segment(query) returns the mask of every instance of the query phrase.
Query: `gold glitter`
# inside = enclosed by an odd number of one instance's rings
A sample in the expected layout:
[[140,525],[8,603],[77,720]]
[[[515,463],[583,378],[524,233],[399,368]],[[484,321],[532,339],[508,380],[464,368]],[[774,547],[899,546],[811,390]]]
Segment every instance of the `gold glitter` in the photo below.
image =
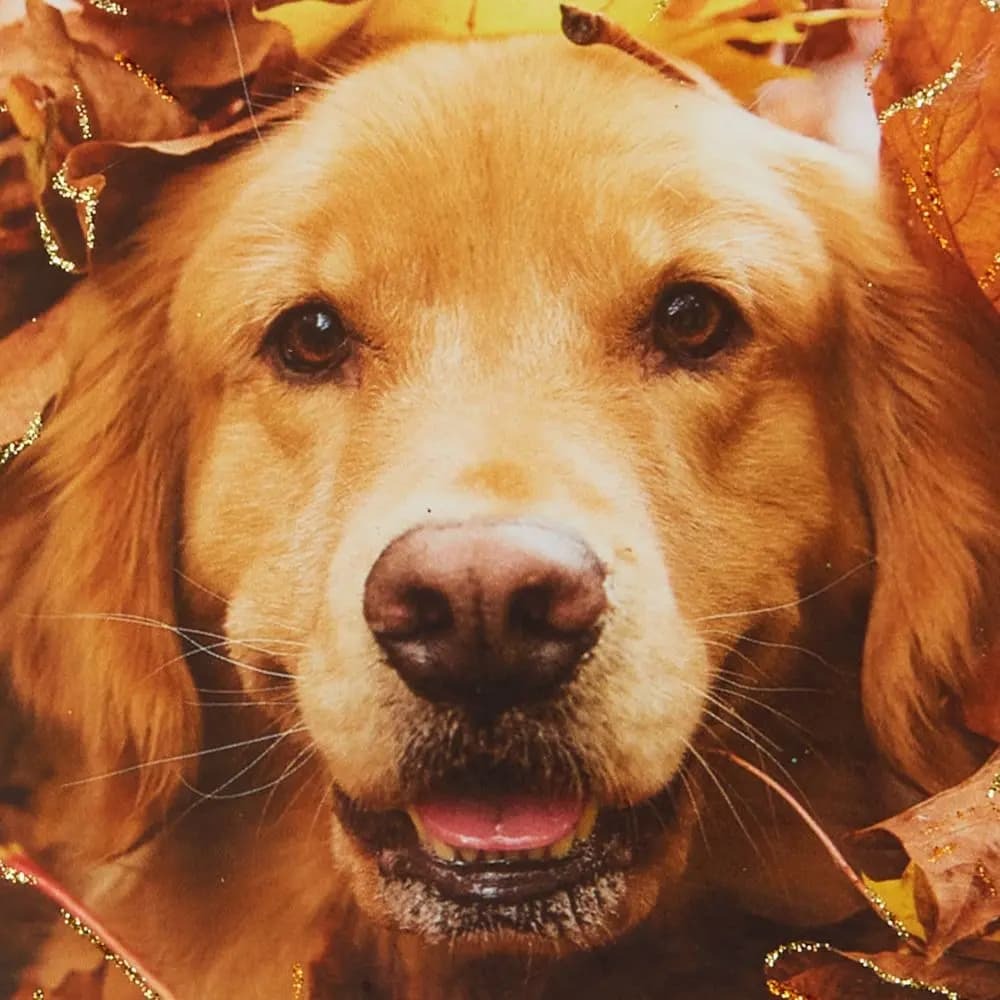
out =
[[[985,291],[995,281],[1000,273],[1000,250],[994,256],[991,262],[987,267],[983,274],[976,280],[980,287]],[[993,791],[992,785],[990,790]]]
[[930,119],[924,114],[917,123],[923,138],[920,155],[920,167],[927,199],[921,195],[920,187],[908,171],[902,171],[902,179],[907,191],[927,229],[943,250],[951,252],[951,241],[938,230],[934,217],[944,217],[945,213],[942,195],[936,183],[932,161],[933,148],[927,140],[930,123]]
[[977,862],[975,870],[975,878],[982,886],[986,894],[991,898],[996,898],[997,894],[997,889],[983,862]]
[[[860,956],[845,956],[844,957],[868,970],[884,983],[898,987],[919,990],[951,1000],[962,1000],[961,996],[949,988],[927,983],[911,977],[900,977],[883,969],[870,959]],[[822,952],[841,954],[831,945],[824,943],[803,941],[781,946],[768,954],[764,961],[766,970],[770,971],[785,954],[814,954]],[[783,986],[775,980],[769,978],[766,985],[773,996],[786,1000],[806,1000],[801,995]]]
[[[132,984],[137,987],[143,1000],[163,1000],[162,994],[154,988],[134,965],[110,949],[102,938],[89,925],[60,905],[59,912],[66,926],[77,933],[101,951],[105,960],[119,969]],[[3,856],[10,851],[15,853],[20,849],[8,846],[8,849],[0,848],[0,879],[13,884],[33,887],[45,890],[38,876],[7,863]],[[44,996],[40,989],[33,992],[33,999]],[[42,424],[40,415],[36,419],[39,430]]]
[[941,76],[931,83],[896,101],[885,108],[878,116],[879,123],[883,124],[899,112],[905,109],[922,109],[932,104],[934,100],[952,84],[963,68],[960,56],[952,64]]
[[[42,413],[35,413],[24,435],[18,441],[12,442],[0,447],[0,468],[6,464],[19,454],[38,440],[42,429]],[[12,881],[7,876],[8,869],[0,858],[0,873],[6,881]],[[34,884],[34,882],[28,882],[27,884]]]
[[108,14],[119,16],[127,16],[128,12],[126,8],[115,2],[115,0],[89,0],[90,5],[96,9]]
[[[27,886],[37,886],[38,882],[36,877],[17,868],[9,865],[5,862],[0,852],[0,879],[12,884]],[[37,418],[39,427],[41,426],[40,414]],[[0,464],[7,460],[7,458],[3,458]],[[1,454],[5,455],[6,451]]]
[[6,102],[0,101],[0,113],[7,113],[9,109]]
[[950,854],[954,851],[955,846],[952,842],[944,845],[935,846],[932,851],[928,860],[933,863],[938,861]]
[[987,799],[991,801],[995,800],[1000,793],[1000,771],[993,778],[989,787],[986,793]]
[[1000,165],[993,167],[992,176],[995,178],[1000,179]]
[[91,187],[77,188],[67,182],[64,165],[53,178],[52,183],[53,189],[63,197],[84,207],[84,236],[87,248],[93,251],[96,241],[96,233],[94,221],[98,205],[98,189]]
[[148,88],[168,103],[173,103],[176,99],[164,85],[149,74],[123,53],[115,53],[114,61],[128,71],[134,74]]
[[894,930],[899,937],[910,940],[913,936],[903,923],[899,920],[884,900],[869,886],[865,886],[865,894],[873,908],[885,923]]
[[1000,0],[980,0],[980,4],[988,11],[991,13],[996,13],[1000,12]]
[[32,992],[32,1000],[45,1000],[45,996],[44,991],[40,987]]
[[74,83],[73,87],[75,99],[76,110],[81,133],[84,139],[89,140],[93,138],[91,123],[81,87]]
[[304,970],[301,964],[295,964],[292,969],[293,991],[293,1000],[304,1000],[305,994],[305,975]]
[[672,0],[657,0],[649,17],[649,22],[653,22],[658,18],[664,16]]
[[73,262],[62,256],[60,248],[44,215],[40,210],[36,210],[35,215],[41,239],[51,264],[69,273],[73,273],[78,269]]
[[136,986],[144,1000],[162,1000],[161,994],[151,987],[145,978],[136,967],[108,948],[103,939],[84,922],[64,908],[60,908],[60,913],[65,924],[102,952],[106,961],[118,968],[132,984]]

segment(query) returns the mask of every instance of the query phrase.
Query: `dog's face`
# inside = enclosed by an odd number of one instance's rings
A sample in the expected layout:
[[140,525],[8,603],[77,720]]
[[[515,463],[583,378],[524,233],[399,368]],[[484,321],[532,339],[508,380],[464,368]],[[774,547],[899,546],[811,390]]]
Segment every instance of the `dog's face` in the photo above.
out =
[[674,783],[712,701],[713,680],[731,646],[707,625],[721,617],[730,637],[751,628],[760,608],[787,608],[768,623],[778,638],[794,631],[802,586],[827,584],[867,559],[870,543],[853,489],[823,362],[830,352],[833,267],[811,207],[786,171],[791,139],[714,96],[670,86],[617,53],[580,53],[560,44],[414,50],[344,80],[266,155],[281,167],[248,183],[185,269],[171,314],[171,354],[199,385],[218,387],[218,400],[197,415],[186,489],[185,573],[231,601],[226,628],[235,640],[266,635],[275,620],[294,626],[305,647],[256,662],[294,673],[302,719],[327,760],[336,793],[336,850],[369,910],[433,938],[552,938],[592,944],[642,918],[682,853]]
[[[760,121],[715,93],[674,84],[617,51],[580,51],[553,39],[406,48],[336,82],[302,119],[177,197],[154,233],[153,263],[181,260],[168,308],[139,346],[124,322],[117,342],[134,362],[94,467],[109,470],[66,486],[68,508],[115,494],[138,538],[167,507],[163,469],[176,459],[183,492],[178,556],[164,543],[166,565],[150,570],[133,540],[117,584],[68,526],[46,543],[57,553],[80,550],[72,594],[38,574],[38,602],[78,607],[82,580],[98,595],[158,572],[168,596],[179,557],[185,606],[210,619],[225,600],[223,624],[245,683],[291,674],[305,737],[320,750],[333,790],[333,857],[365,910],[380,922],[475,950],[593,947],[643,920],[683,864],[692,811],[687,772],[740,724],[731,706],[747,676],[741,638],[775,650],[766,680],[780,685],[790,648],[870,594],[873,553],[882,561],[867,636],[866,709],[887,749],[917,774],[932,744],[918,734],[955,678],[981,584],[976,561],[991,543],[990,378],[970,334],[947,333],[929,293],[910,294],[915,274],[862,168],[817,144]],[[190,721],[177,706],[191,682],[175,664],[151,685],[119,685],[104,701],[119,705],[139,757],[183,749]],[[156,415],[136,427],[144,479],[118,480],[136,410]],[[78,433],[70,408],[50,468]],[[962,434],[977,419],[987,444]],[[104,373],[89,360],[95,397]]]

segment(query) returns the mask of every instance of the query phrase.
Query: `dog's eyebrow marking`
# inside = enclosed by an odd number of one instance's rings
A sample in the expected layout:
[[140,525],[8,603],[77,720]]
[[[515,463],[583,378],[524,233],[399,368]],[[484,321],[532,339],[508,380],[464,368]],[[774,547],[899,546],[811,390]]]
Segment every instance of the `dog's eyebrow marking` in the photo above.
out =
[[576,45],[585,46],[600,44],[609,45],[653,68],[661,75],[687,86],[697,86],[697,81],[685,73],[654,50],[637,40],[623,28],[599,13],[590,12],[565,4],[560,4],[562,30],[565,37]]

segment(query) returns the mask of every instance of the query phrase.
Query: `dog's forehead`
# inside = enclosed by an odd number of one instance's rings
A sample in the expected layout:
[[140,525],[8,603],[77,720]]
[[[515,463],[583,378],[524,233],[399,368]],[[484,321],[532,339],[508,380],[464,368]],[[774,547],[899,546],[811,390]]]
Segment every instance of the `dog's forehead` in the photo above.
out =
[[[424,43],[390,55],[331,86],[329,94],[314,107],[297,133],[287,184],[310,194],[306,228],[314,229],[315,216],[328,216],[330,233],[349,239],[360,250],[402,251],[400,243],[435,232],[461,237],[462,227],[544,248],[568,229],[584,240],[588,230],[604,239],[615,226],[648,225],[650,213],[670,202],[668,215],[680,226],[716,206],[744,202],[743,215],[774,213],[770,201],[783,192],[783,181],[770,167],[783,153],[780,133],[720,96],[665,80],[647,66],[614,49],[578,49],[562,39],[523,38],[477,43]],[[291,211],[303,212],[302,199],[287,198]]]

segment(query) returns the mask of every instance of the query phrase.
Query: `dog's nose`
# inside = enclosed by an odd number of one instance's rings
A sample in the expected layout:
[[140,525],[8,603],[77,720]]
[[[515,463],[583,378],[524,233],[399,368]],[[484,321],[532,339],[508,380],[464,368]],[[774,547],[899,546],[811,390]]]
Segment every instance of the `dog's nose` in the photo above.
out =
[[598,639],[601,617],[607,606],[604,566],[581,538],[567,531],[529,522],[469,522],[418,527],[392,541],[376,560],[365,585],[364,612],[368,625],[395,670],[413,691],[430,700],[463,705],[476,712],[492,714],[515,705],[543,699],[573,678],[580,661]]

